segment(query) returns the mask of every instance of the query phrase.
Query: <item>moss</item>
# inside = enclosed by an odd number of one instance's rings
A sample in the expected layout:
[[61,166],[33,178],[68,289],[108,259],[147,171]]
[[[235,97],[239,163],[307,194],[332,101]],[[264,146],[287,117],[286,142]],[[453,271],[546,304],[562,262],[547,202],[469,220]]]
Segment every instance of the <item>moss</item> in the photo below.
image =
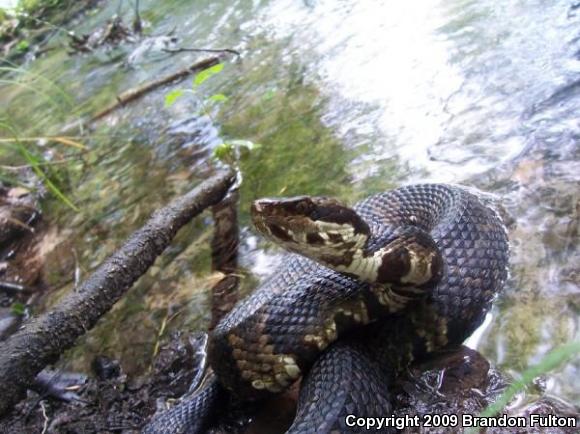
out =
[[[550,300],[536,294],[524,293],[518,293],[503,301],[500,305],[500,313],[494,322],[490,334],[502,336],[500,348],[490,346],[498,342],[498,338],[488,339],[489,344],[485,349],[485,354],[494,354],[494,358],[500,362],[501,367],[522,370],[535,363],[539,354],[545,353],[547,349],[544,345],[548,342],[551,348],[556,348],[573,338],[574,330],[569,321],[569,315],[564,313],[568,308],[564,300],[560,299]],[[560,312],[563,314],[554,316],[554,312]]]

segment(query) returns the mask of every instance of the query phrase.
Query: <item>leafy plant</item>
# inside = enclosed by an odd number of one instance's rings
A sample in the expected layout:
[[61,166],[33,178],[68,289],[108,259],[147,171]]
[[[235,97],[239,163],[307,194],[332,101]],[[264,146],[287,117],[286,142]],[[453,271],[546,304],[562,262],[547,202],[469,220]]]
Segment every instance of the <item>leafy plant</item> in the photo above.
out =
[[61,0],[19,0],[17,7],[17,10],[23,12],[31,13],[35,12],[39,10],[43,10],[58,7],[63,1]]
[[67,196],[62,193],[58,187],[54,184],[41,167],[42,159],[28,151],[24,145],[17,143],[16,146],[21,154],[31,167],[34,172],[52,194],[69,207],[78,213],[79,208],[70,201]]
[[[0,127],[8,131],[14,137],[11,139],[0,139],[0,143],[13,150],[22,158],[50,192],[65,205],[78,212],[80,210],[73,203],[57,186],[50,178],[43,166],[47,163],[41,155],[30,150],[18,139],[17,133],[11,125],[4,121],[0,120]],[[81,147],[85,146],[75,141],[64,137],[64,141],[59,142],[66,143],[68,146]],[[18,180],[14,180],[9,176],[1,176],[2,180],[11,184],[19,184]]]
[[21,40],[15,47],[17,51],[22,52],[27,52],[30,47],[30,43],[26,40]]
[[194,77],[193,84],[194,88],[204,83],[208,79],[222,71],[224,64],[220,63],[201,71]]
[[185,91],[186,90],[180,89],[175,89],[168,93],[165,97],[165,107],[169,107],[174,104],[177,99],[184,95]]
[[230,140],[217,146],[214,151],[214,157],[220,161],[230,165],[236,165],[239,160],[248,156],[252,150],[259,149],[262,145],[246,140]]
[[[197,91],[200,86],[210,78],[216,75],[222,71],[224,66],[221,62],[201,71],[194,77],[191,89],[175,89],[165,95],[165,107],[170,107],[181,97],[186,94],[192,94],[197,97],[198,92]],[[227,97],[223,94],[219,93],[210,96],[204,99],[198,98],[199,101],[204,113],[209,116],[209,111],[207,108],[207,103],[218,103],[227,101]]]
[[[536,365],[531,367],[524,371],[520,378],[508,387],[495,402],[486,408],[479,416],[482,417],[493,417],[502,411],[505,407],[517,394],[528,386],[536,378],[541,375],[551,371],[561,365],[572,357],[580,353],[580,341],[576,341],[565,344],[553,350],[549,353]],[[466,430],[467,433],[476,432],[476,430]]]
[[[201,108],[201,113],[206,115],[216,123],[213,118],[211,111],[215,104],[223,103],[228,101],[228,97],[222,93],[215,93],[203,99],[199,97],[199,89],[202,84],[222,71],[224,67],[223,63],[219,63],[201,71],[194,77],[191,89],[175,89],[166,94],[164,104],[166,108],[171,106],[180,98],[187,94],[193,94],[199,101]],[[252,150],[260,148],[262,146],[247,140],[228,140],[217,146],[214,150],[214,158],[227,164],[237,166],[239,160],[248,156]]]
[[22,303],[18,302],[14,302],[11,306],[11,311],[14,315],[23,316],[26,314],[26,305]]

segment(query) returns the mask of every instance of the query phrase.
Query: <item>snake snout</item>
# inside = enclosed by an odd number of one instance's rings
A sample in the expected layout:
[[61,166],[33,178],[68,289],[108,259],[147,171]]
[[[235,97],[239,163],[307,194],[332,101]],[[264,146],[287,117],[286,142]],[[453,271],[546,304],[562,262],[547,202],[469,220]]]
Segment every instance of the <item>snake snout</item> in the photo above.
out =
[[256,229],[265,236],[269,236],[271,232],[272,219],[276,220],[275,213],[275,206],[272,200],[266,199],[260,199],[252,202],[250,212],[252,221]]
[[260,200],[255,200],[257,201],[253,201],[251,205],[251,214],[254,215],[262,212],[264,208]]
[[264,199],[253,200],[251,207],[251,213],[252,217],[261,216],[267,216],[273,214],[275,210],[276,203],[280,202],[274,199],[262,198]]

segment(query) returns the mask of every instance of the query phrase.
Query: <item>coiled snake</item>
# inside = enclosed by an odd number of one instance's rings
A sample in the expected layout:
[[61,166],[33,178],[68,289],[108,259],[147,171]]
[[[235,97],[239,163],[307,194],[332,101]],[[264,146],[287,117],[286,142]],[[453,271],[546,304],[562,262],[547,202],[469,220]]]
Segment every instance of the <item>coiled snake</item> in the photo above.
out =
[[[392,378],[412,361],[434,351],[459,345],[480,325],[494,298],[506,280],[509,249],[505,228],[497,214],[476,195],[460,187],[438,184],[423,184],[408,186],[369,197],[350,209],[333,199],[304,197],[258,200],[252,205],[252,218],[259,232],[291,252],[273,276],[233,309],[212,333],[208,353],[211,366],[221,385],[240,399],[259,399],[281,391],[304,375],[296,418],[288,433],[355,433],[358,428],[347,426],[345,418],[349,413],[361,417],[390,415],[389,384]],[[144,432],[192,432],[190,428],[203,429],[209,397],[216,396],[216,381],[212,374],[209,384],[173,410],[154,419]]]

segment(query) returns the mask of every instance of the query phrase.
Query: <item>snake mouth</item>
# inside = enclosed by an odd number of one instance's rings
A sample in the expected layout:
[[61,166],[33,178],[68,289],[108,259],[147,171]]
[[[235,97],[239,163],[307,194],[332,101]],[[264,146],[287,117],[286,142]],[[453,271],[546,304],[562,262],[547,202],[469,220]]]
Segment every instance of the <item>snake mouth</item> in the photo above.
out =
[[298,242],[297,237],[299,234],[295,229],[304,227],[304,222],[299,222],[300,219],[295,217],[290,218],[286,218],[278,216],[271,216],[258,214],[252,215],[253,223],[255,227],[261,234],[277,243],[292,243],[294,244]]
[[313,221],[308,216],[314,206],[310,198],[305,196],[284,199],[260,199],[253,202],[251,208],[251,215],[254,225],[259,232],[277,242],[281,242],[288,243],[297,242],[297,236],[301,233],[307,232],[314,229]]

